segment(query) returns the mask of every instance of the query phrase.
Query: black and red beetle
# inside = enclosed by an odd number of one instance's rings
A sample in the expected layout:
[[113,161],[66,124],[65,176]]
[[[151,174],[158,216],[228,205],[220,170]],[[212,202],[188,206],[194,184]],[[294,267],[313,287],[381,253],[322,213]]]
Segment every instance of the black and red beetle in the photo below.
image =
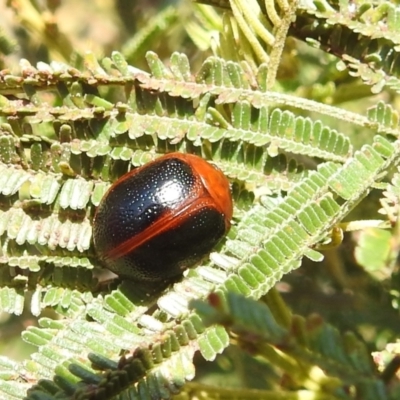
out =
[[124,175],[111,186],[101,201],[94,218],[93,233],[95,250],[104,265],[119,276],[133,280],[150,282],[167,281],[181,274],[183,270],[199,262],[229,230],[232,216],[232,199],[228,180],[221,171],[198,156],[178,153],[170,153]]

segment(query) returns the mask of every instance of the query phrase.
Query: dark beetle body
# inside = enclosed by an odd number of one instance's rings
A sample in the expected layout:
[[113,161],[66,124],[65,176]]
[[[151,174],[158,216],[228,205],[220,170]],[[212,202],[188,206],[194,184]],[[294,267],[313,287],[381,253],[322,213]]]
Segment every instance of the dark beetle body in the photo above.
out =
[[229,230],[232,213],[232,203],[228,179],[220,171],[201,158],[194,155],[171,153],[128,173],[112,185],[102,200],[96,212],[93,230],[95,249],[105,266],[120,276],[140,281],[164,281],[181,274],[183,270],[199,262]]

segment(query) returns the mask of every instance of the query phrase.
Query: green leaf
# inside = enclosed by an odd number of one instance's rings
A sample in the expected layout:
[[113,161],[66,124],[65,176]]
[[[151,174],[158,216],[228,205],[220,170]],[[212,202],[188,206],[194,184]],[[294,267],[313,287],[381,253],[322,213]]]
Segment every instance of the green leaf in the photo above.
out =
[[381,229],[371,229],[373,228],[362,231],[360,237],[357,247],[355,251],[355,255],[358,263],[365,268],[368,272],[377,273],[387,267],[394,255],[391,246],[391,239],[392,235],[390,231],[386,231]]

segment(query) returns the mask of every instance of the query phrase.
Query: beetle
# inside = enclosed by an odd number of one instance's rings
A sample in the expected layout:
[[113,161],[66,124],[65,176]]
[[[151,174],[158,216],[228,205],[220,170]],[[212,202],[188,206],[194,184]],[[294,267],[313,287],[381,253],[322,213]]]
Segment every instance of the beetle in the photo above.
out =
[[233,208],[229,181],[219,169],[197,155],[178,153],[170,153],[131,171],[121,177],[111,186],[102,199],[95,213],[93,225],[93,238],[95,250],[102,264],[120,277],[143,282],[167,282],[177,277],[186,269],[200,262],[230,229]]

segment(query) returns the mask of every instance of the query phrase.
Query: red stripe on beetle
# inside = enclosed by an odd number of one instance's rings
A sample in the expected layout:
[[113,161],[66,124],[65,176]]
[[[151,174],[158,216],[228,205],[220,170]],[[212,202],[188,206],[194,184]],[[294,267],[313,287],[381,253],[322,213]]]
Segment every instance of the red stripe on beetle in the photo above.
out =
[[95,250],[104,266],[123,277],[139,281],[158,281],[171,279],[182,273],[182,270],[195,264],[208,254],[229,229],[233,210],[229,182],[221,171],[198,156],[178,153],[171,153],[157,159],[124,175],[111,186],[101,201],[95,215],[93,225],[93,235]]
[[188,213],[194,213],[207,206],[212,208],[215,206],[211,198],[201,198],[193,202],[188,204],[177,212],[173,210],[165,213],[158,221],[140,233],[105,254],[105,259],[117,259],[135,251],[138,248],[155,237],[160,235],[166,232],[175,226],[179,226],[179,221],[183,221]]

